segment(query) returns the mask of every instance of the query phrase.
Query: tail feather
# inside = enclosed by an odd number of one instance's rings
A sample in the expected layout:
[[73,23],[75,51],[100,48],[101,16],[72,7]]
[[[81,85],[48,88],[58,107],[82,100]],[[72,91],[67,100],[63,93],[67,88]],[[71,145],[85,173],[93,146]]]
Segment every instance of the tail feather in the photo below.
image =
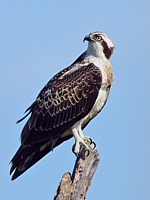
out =
[[40,143],[26,146],[22,144],[18,150],[15,155],[12,159],[10,163],[12,164],[10,171],[10,176],[12,173],[12,180],[16,179],[18,177],[31,167],[43,157],[57,146],[66,140],[70,139],[72,137],[71,135],[63,138],[57,138],[50,141],[47,141]]
[[11,167],[10,172],[10,176],[13,172],[12,179],[13,180],[15,179],[22,174],[28,169],[32,166],[37,162],[49,152],[52,150],[51,141],[50,141],[45,144],[45,148],[40,149],[43,145],[42,143],[42,146],[33,145],[31,146],[23,146],[22,144],[11,161],[12,166]]

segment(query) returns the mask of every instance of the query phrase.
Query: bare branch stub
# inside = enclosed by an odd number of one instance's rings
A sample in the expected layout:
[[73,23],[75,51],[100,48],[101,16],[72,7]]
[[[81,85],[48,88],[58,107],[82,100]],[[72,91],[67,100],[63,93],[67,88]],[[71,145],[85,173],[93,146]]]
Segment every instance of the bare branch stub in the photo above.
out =
[[71,174],[68,172],[64,174],[61,180],[57,189],[56,194],[54,198],[54,200],[71,200],[71,191],[72,187]]

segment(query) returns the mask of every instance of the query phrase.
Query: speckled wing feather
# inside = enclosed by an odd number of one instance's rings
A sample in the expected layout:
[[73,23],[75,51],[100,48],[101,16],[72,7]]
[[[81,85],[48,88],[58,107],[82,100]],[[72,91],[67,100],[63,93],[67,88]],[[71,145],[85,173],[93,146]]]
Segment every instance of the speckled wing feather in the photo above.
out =
[[33,135],[26,133],[22,132],[22,143],[30,144],[40,140],[51,138],[55,138],[59,136],[69,128],[76,122],[82,118],[86,116],[93,106],[97,97],[101,84],[101,73],[98,67],[94,66],[94,64],[88,64],[90,65],[82,66],[74,71],[72,67],[72,72],[66,73],[67,70],[62,71],[58,74],[51,80],[48,83],[40,93],[30,109],[31,113],[31,116],[27,123],[29,133],[31,130]]
[[35,102],[29,107],[28,111],[31,115],[24,127],[22,131],[21,138],[21,145],[17,152],[11,161],[12,165],[10,173],[14,172],[12,180],[16,178],[29,168],[54,148],[60,144],[64,141],[72,137],[72,135],[64,136],[63,138],[62,134],[75,124],[78,121],[84,117],[89,113],[93,106],[95,102],[99,92],[101,86],[102,78],[100,69],[93,64],[80,64],[75,64],[65,69],[60,72],[50,80],[42,90],[38,96]]

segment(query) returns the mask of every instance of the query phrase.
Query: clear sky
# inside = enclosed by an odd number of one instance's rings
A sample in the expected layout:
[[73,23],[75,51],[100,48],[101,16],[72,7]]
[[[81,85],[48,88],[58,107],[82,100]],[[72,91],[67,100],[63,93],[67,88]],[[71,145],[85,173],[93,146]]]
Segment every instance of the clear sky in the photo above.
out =
[[131,0],[122,1],[116,0],[106,1],[94,0],[71,1],[69,0],[47,0],[43,1],[37,0],[4,0],[0,2],[0,116],[0,199],[5,200],[24,200],[29,199],[44,200],[48,200],[52,199],[62,175],[68,171],[72,171],[75,161],[75,157],[71,150],[74,140],[66,142],[49,154],[20,177],[12,182],[9,175],[9,162],[12,157],[18,148],[20,143],[19,139],[21,131],[25,121],[17,125],[15,122],[22,117],[25,110],[35,99],[39,92],[49,79],[58,71],[72,63],[87,47],[87,43],[82,42],[85,35],[92,31],[102,31],[108,34],[117,47],[111,59],[115,77],[108,102],[106,106],[103,110],[88,126],[84,131],[85,135],[89,135],[96,142],[101,160],[87,195],[87,200],[150,200],[150,194],[150,91],[150,0],[145,0],[141,1]]

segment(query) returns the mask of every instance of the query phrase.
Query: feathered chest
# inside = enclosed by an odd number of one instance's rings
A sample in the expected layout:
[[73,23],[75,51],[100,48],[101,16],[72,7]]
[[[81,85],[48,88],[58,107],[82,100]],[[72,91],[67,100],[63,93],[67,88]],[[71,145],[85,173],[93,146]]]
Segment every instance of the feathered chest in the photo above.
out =
[[91,110],[88,115],[84,118],[83,123],[83,127],[85,123],[86,124],[100,112],[105,105],[109,95],[109,91],[113,80],[113,73],[112,68],[109,62],[105,63],[100,61],[97,63],[98,62],[94,62],[95,65],[99,66],[99,68],[101,72],[102,78],[101,86],[99,90],[98,95],[94,104]]
[[100,69],[102,73],[102,84],[106,85],[106,87],[109,87],[111,84],[113,80],[113,73],[111,65],[105,65],[104,67],[100,67]]

